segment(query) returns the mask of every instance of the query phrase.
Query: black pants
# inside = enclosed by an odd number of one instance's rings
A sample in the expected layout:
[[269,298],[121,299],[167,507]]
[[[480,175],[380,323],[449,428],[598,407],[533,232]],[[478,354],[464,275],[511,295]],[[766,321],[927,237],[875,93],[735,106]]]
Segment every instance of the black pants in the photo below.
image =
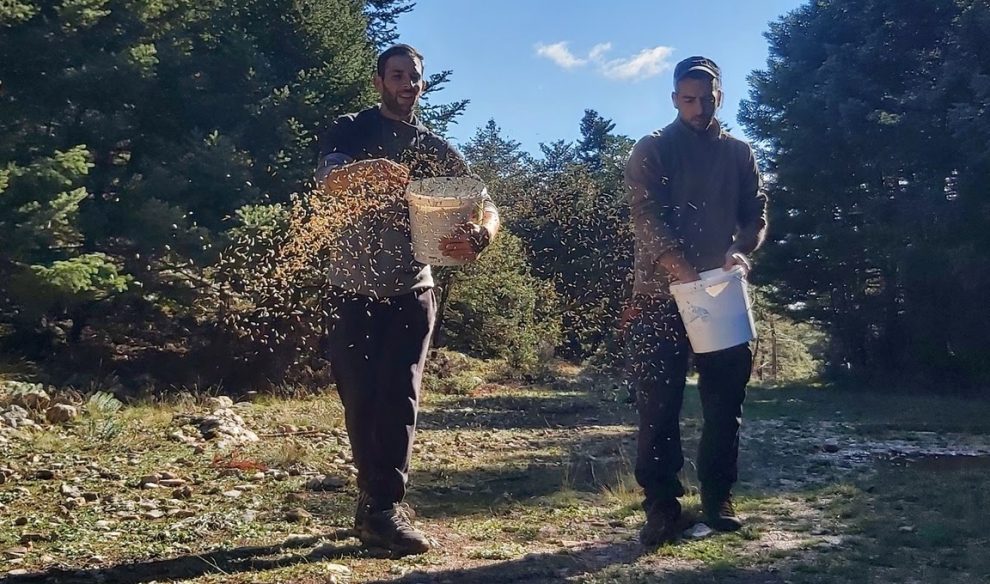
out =
[[[672,300],[637,297],[636,304],[641,310],[628,331],[627,364],[629,379],[636,392],[639,415],[638,449],[635,476],[644,490],[647,505],[672,499],[685,493],[677,475],[683,465],[679,420],[688,369],[690,347],[682,321]],[[699,375],[699,389],[703,410],[704,422],[697,463],[698,478],[704,491],[728,491],[737,478],[738,438],[746,386],[751,372],[752,354],[747,344],[716,352],[695,355],[694,362]]]
[[370,496],[375,506],[384,508],[401,501],[405,496],[409,465],[414,437],[423,371],[436,315],[436,298],[431,289],[401,296],[377,299],[343,293],[334,298],[329,333],[329,353],[331,366],[345,411],[345,422],[358,475],[358,487]]

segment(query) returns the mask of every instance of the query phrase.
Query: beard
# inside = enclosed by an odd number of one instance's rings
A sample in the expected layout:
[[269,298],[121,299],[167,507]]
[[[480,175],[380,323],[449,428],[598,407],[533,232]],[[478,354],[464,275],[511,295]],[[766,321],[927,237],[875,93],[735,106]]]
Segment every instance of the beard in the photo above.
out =
[[692,118],[688,123],[697,131],[705,131],[710,127],[714,120],[714,116],[703,115]]
[[384,90],[381,94],[382,102],[387,109],[395,114],[406,117],[411,115],[416,102],[414,99],[411,103],[404,103],[400,101],[397,94],[394,94]]

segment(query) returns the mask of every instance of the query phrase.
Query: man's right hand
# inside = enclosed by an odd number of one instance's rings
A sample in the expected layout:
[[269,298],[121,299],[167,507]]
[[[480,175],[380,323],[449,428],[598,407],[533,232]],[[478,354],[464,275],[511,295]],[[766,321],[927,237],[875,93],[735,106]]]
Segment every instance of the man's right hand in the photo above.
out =
[[677,251],[671,251],[657,259],[657,263],[668,273],[672,275],[677,282],[681,283],[685,283],[697,281],[701,279],[699,274],[691,264],[687,262],[681,253]]
[[346,191],[359,184],[375,186],[384,185],[399,187],[405,187],[409,180],[409,169],[405,166],[390,160],[381,158],[358,161],[341,166],[331,171],[324,181],[324,189],[328,191]]

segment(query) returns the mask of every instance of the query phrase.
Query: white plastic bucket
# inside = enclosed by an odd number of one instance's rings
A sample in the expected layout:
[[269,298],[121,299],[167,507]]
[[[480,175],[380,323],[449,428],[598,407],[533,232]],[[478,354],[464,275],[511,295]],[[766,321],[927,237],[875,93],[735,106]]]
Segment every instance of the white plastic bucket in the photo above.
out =
[[410,227],[414,258],[424,264],[448,266],[453,265],[463,265],[466,261],[444,256],[439,249],[441,239],[451,234],[457,225],[470,221],[480,222],[486,193],[485,185],[481,181],[468,177],[437,177],[411,181],[406,190],[406,196],[409,206]]
[[684,323],[694,353],[708,353],[744,344],[755,338],[756,333],[744,270],[739,265],[729,270],[719,268],[700,273],[701,281],[671,284],[670,289]]

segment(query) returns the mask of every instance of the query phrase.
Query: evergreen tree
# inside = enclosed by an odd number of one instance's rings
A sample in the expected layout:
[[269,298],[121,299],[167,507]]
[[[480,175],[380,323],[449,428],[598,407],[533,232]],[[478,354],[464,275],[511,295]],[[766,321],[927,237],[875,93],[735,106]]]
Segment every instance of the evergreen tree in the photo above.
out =
[[990,58],[985,41],[990,32],[987,2],[964,0],[834,0],[807,4],[770,26],[770,56],[766,69],[752,74],[750,99],[743,103],[740,117],[750,135],[763,145],[764,170],[770,172],[772,238],[757,276],[767,274],[778,289],[777,301],[802,307],[805,316],[826,322],[832,339],[830,363],[834,371],[970,381],[989,378],[990,370],[980,355],[990,338],[972,325],[990,316],[981,297],[990,269],[984,250],[987,209],[987,145],[990,141],[986,115]]

